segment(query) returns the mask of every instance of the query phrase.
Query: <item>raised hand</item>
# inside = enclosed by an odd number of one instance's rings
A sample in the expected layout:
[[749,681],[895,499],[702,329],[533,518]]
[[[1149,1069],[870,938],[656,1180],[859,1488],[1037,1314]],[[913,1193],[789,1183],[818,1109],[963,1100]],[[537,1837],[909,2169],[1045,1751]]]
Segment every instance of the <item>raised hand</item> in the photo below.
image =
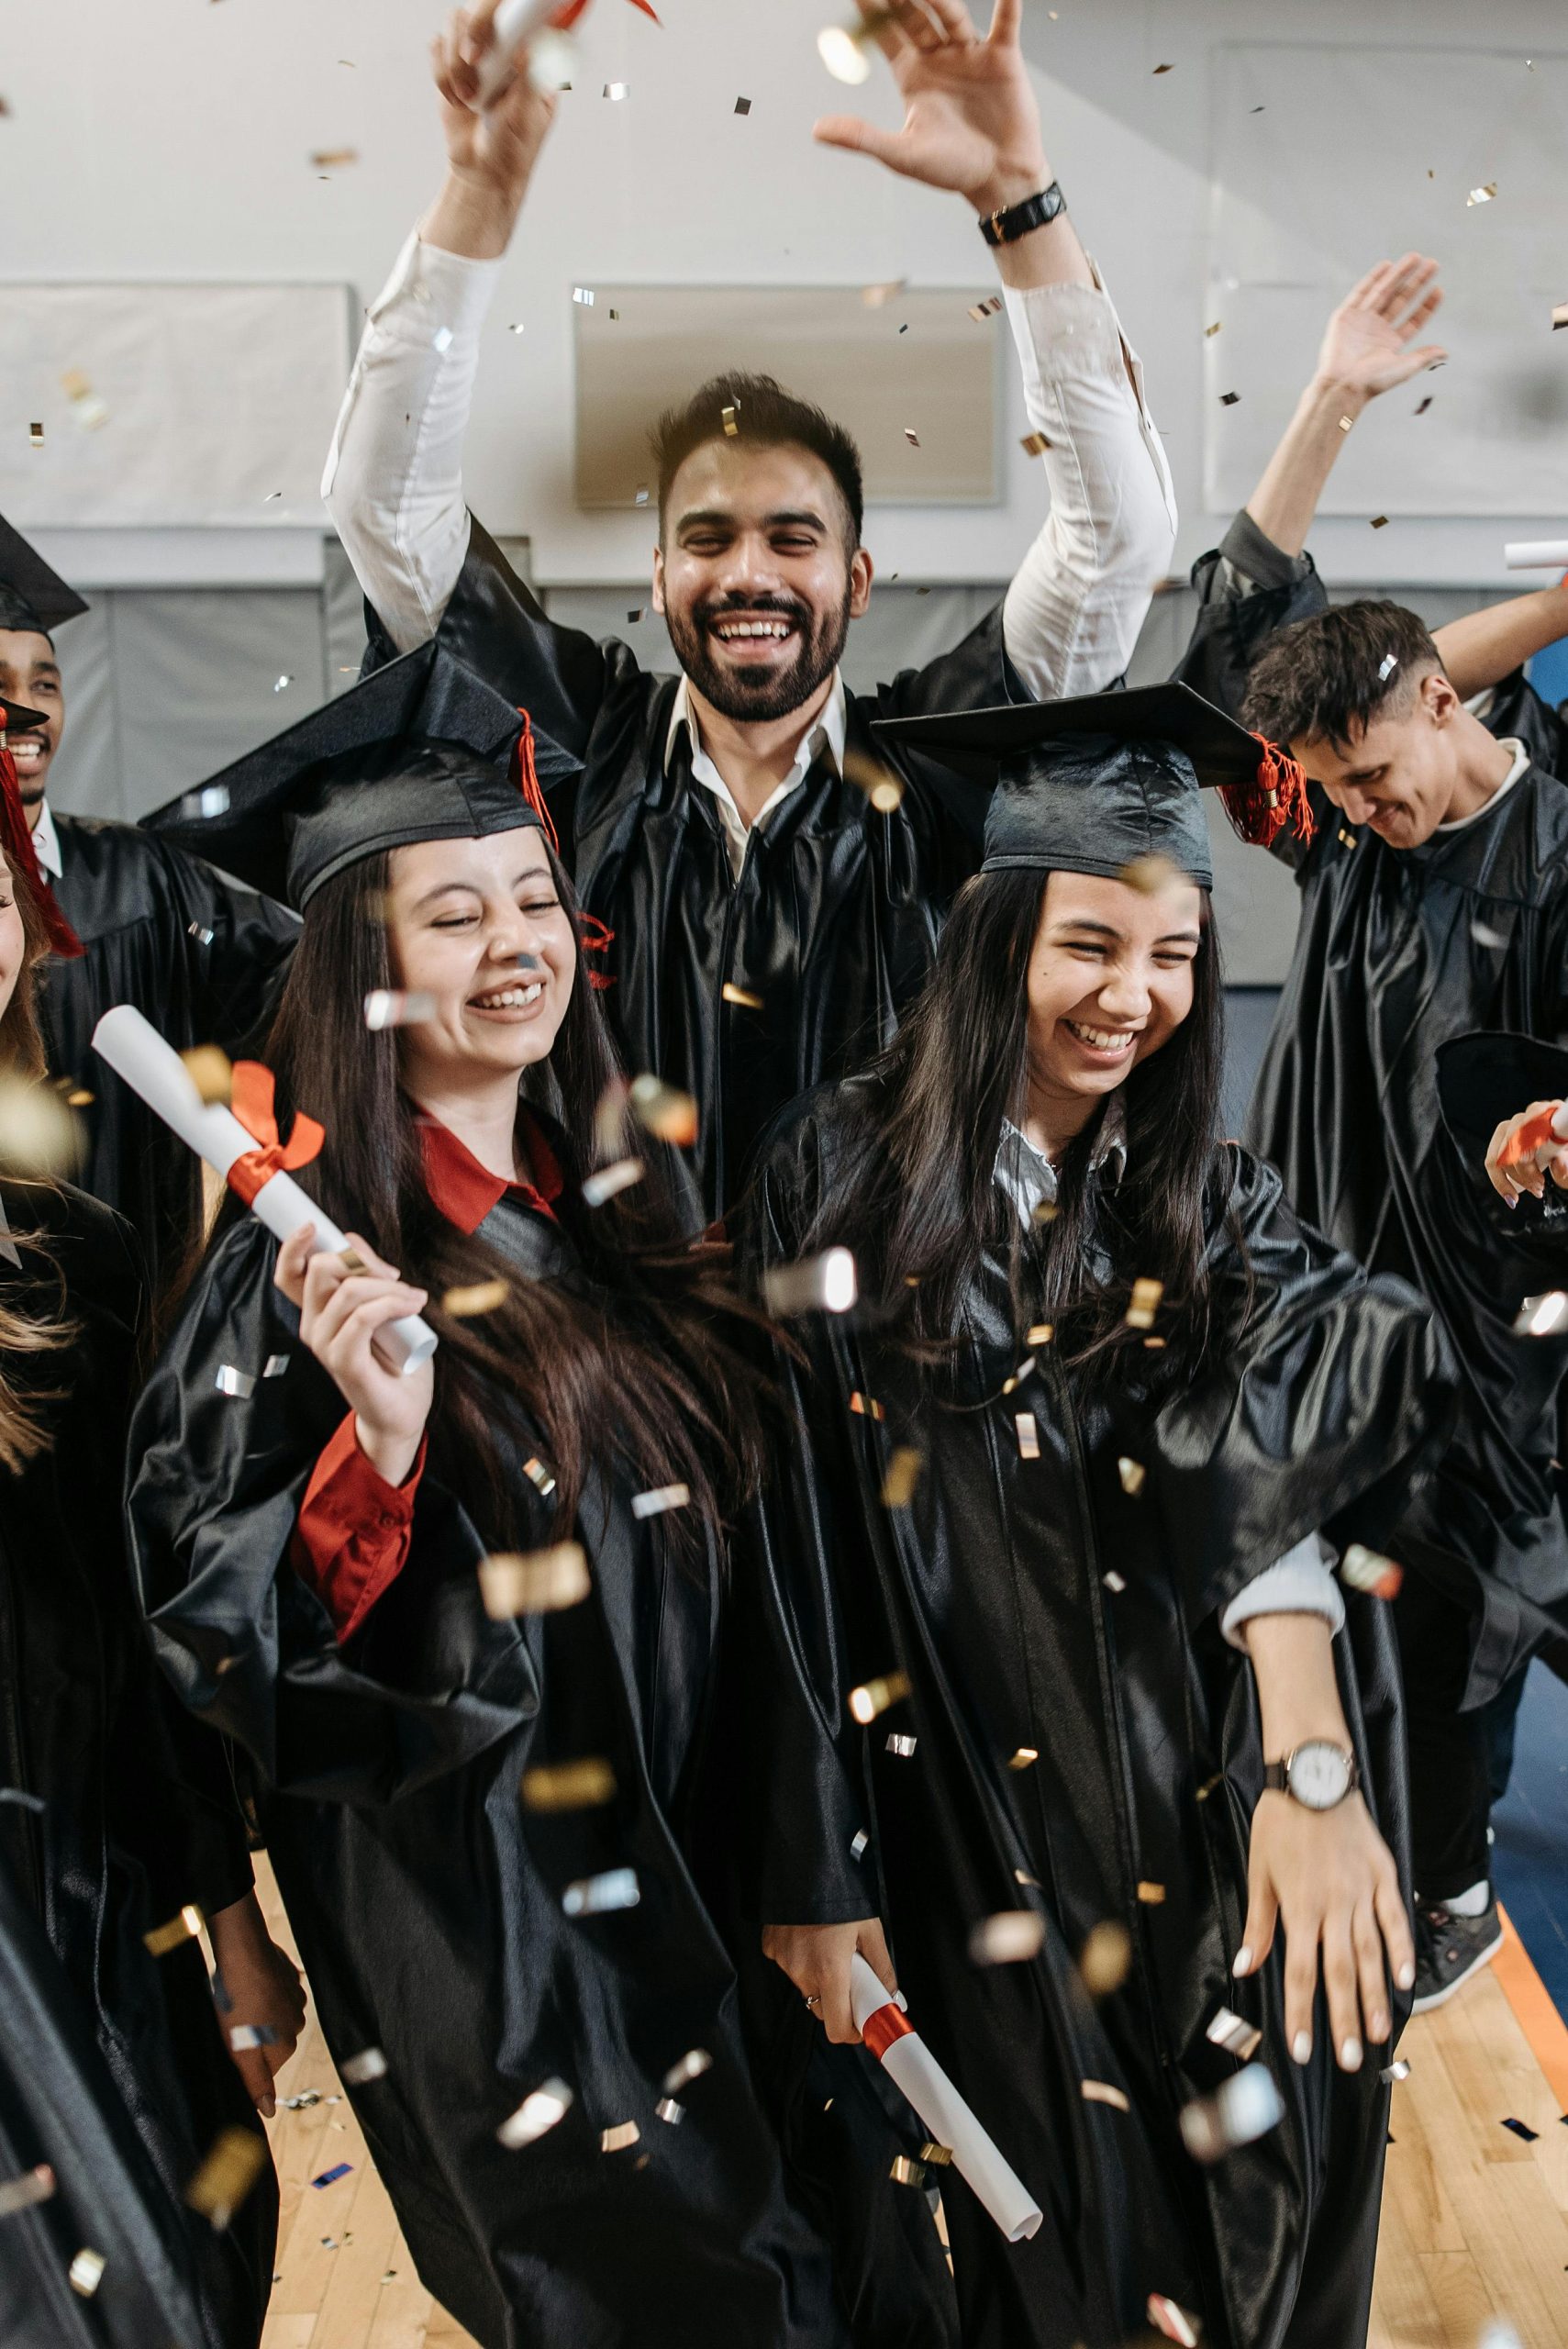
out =
[[1318,378],[1339,389],[1373,397],[1407,381],[1426,368],[1447,358],[1446,349],[1437,344],[1416,345],[1416,340],[1443,301],[1441,287],[1436,284],[1439,262],[1412,252],[1397,262],[1381,262],[1357,284],[1331,316],[1325,330],[1318,364]]
[[479,108],[481,68],[493,44],[495,17],[501,0],[482,0],[473,8],[453,11],[443,32],[431,43],[431,58],[450,166],[455,175],[481,186],[520,193],[528,181],[556,112],[556,96],[535,89],[528,76],[527,44],[517,51],[515,76],[502,95],[485,111]]
[[989,33],[982,39],[962,0],[894,0],[885,9],[861,3],[862,17],[890,64],[907,112],[901,130],[888,131],[856,117],[828,116],[817,122],[814,135],[820,143],[868,154],[906,177],[962,195],[981,215],[1003,209],[1044,188],[1051,178],[1044,158],[1038,105],[1019,43],[1023,0],[997,0]]
[[1492,1186],[1512,1208],[1521,1195],[1543,1198],[1547,1173],[1557,1188],[1568,1190],[1568,1143],[1551,1152],[1543,1162],[1536,1152],[1506,1166],[1502,1158],[1522,1129],[1546,1115],[1562,1109],[1560,1101],[1540,1101],[1496,1127],[1486,1152],[1485,1171]]

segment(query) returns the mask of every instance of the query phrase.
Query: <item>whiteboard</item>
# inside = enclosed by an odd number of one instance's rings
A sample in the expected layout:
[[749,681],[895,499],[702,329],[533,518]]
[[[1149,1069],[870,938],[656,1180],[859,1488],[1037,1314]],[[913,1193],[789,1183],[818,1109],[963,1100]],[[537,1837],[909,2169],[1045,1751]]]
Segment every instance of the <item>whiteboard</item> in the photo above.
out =
[[319,480],[350,367],[352,311],[349,288],[341,284],[172,284],[0,283],[0,511],[23,530],[71,526],[266,527],[320,523]]
[[[1568,56],[1498,50],[1260,43],[1229,46],[1217,55],[1209,284],[1204,337],[1206,506],[1219,514],[1250,495],[1311,371],[1327,314],[1374,262],[1417,249],[1440,261],[1447,300],[1422,339],[1448,346],[1450,363],[1373,402],[1352,431],[1320,506],[1326,514],[1520,516],[1568,513],[1568,333],[1553,333],[1552,306],[1568,300],[1568,210],[1562,159],[1568,150]],[[1496,196],[1472,205],[1469,195],[1491,184]]]

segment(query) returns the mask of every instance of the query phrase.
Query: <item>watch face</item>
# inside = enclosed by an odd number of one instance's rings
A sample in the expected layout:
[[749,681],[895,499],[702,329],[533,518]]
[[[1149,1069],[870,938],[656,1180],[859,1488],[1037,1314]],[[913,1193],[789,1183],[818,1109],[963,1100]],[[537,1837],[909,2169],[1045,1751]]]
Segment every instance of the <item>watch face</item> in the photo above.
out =
[[1351,1773],[1345,1753],[1329,1742],[1314,1741],[1297,1747],[1290,1760],[1288,1776],[1290,1796],[1309,1809],[1323,1810],[1335,1807],[1348,1794]]

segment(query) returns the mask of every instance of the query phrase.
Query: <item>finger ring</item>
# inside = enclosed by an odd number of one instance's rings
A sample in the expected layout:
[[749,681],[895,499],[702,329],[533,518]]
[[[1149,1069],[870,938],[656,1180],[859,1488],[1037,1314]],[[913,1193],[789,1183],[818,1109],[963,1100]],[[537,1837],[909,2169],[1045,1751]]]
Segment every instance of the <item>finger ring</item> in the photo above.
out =
[[821,2003],[820,1995],[812,1994],[806,1997],[805,2002],[808,2009],[817,2009]]

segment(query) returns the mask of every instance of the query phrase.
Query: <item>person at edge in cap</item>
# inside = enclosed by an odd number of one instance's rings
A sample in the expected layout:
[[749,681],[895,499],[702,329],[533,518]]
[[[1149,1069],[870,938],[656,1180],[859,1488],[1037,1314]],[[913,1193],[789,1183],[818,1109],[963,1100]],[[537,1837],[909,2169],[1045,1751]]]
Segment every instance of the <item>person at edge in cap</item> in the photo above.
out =
[[[1395,1647],[1385,1609],[1335,1582],[1329,1562],[1350,1541],[1375,1543],[1442,1437],[1453,1375],[1429,1309],[1401,1280],[1369,1275],[1295,1216],[1273,1170],[1218,1135],[1224,1000],[1200,783],[1218,785],[1250,837],[1297,819],[1299,777],[1184,687],[1165,685],[1072,703],[899,721],[904,743],[1001,768],[980,872],[954,903],[929,985],[889,1050],[861,1076],[809,1097],[771,1141],[740,1245],[760,1271],[840,1244],[856,1255],[860,1308],[793,1326],[800,1354],[778,1357],[797,1428],[763,1484],[764,1550],[737,1583],[756,1810],[774,1825],[753,1847],[766,1946],[837,2040],[853,2039],[849,1963],[891,1940],[910,2017],[1046,2214],[1033,2239],[1011,2245],[951,2170],[940,2175],[968,2349],[1118,2349],[1144,2327],[1229,2349],[1351,2349],[1366,2339],[1389,2094],[1385,2066],[1415,1968],[1403,1881],[1406,1791]],[[1184,2150],[1180,2110],[1238,2087],[1239,2055],[1258,2033],[1262,2113],[1207,2172]],[[865,1732],[851,1720],[851,1686],[895,1674],[905,1685]],[[1039,1931],[1037,1950],[985,1953],[986,1920]],[[916,1454],[909,1497],[887,1505],[891,1463]]]
[[[132,1424],[129,1513],[139,1587],[160,1653],[187,1702],[247,1751],[266,1787],[267,1842],[335,2059],[380,2049],[385,2074],[348,2087],[424,2283],[485,2349],[684,2349],[710,2340],[774,2349],[846,2342],[826,2246],[791,2202],[740,2042],[733,1970],[684,1847],[701,1823],[708,1684],[724,1581],[725,1524],[758,1479],[757,1379],[734,1344],[742,1324],[717,1252],[692,1248],[650,1161],[631,1187],[588,1186],[605,1140],[618,1068],[582,952],[575,899],[541,810],[573,763],[429,643],[228,772],[228,810],[206,829],[225,867],[300,908],[304,928],[266,1046],[279,1130],[318,1112],[326,1140],[297,1177],[350,1236],[353,1267],[228,1207]],[[481,1595],[485,1553],[539,1558],[556,1543],[579,1544],[546,1592]],[[416,1312],[439,1335],[434,1360],[399,1377],[375,1353],[377,1330]],[[546,2144],[496,2141],[528,2098],[548,2110]],[[369,1030],[363,999],[378,989],[404,996],[404,1023]],[[150,819],[163,836],[189,828],[179,805]],[[218,1391],[224,1364],[250,1373],[250,1392]],[[631,2125],[639,2151],[601,2140]]]
[[85,1142],[78,1176],[85,1188],[124,1215],[139,1236],[156,1305],[200,1236],[201,1185],[196,1162],[119,1079],[92,1058],[89,1039],[100,1015],[117,1002],[133,1003],[178,1050],[208,1043],[235,1052],[260,1021],[298,928],[292,916],[136,826],[65,815],[50,806],[47,793],[65,729],[65,696],[53,634],[89,607],[13,528],[0,518],[0,691],[34,710],[33,723],[9,735],[19,786],[46,891],[68,925],[40,976],[39,1013],[50,1073],[93,1097],[80,1110]]
[[755,1141],[784,1102],[884,1043],[929,965],[942,911],[977,860],[984,794],[886,747],[903,804],[880,811],[868,802],[875,716],[1103,689],[1122,674],[1174,540],[1174,502],[1164,458],[1111,302],[1057,201],[1019,36],[1022,0],[1000,0],[984,41],[960,0],[893,0],[875,33],[908,111],[896,133],[842,117],[818,123],[817,138],[959,195],[1007,239],[993,251],[1023,367],[1029,426],[1044,437],[1051,515],[997,609],[953,651],[866,697],[846,692],[838,663],[871,589],[858,454],[843,429],[767,379],[728,375],[703,386],[655,432],[659,507],[652,605],[666,618],[683,676],[646,675],[626,646],[551,623],[464,505],[460,458],[487,306],[556,106],[520,75],[488,115],[471,107],[495,9],[485,0],[435,45],[449,178],[372,313],[325,475],[323,495],[372,607],[373,660],[440,631],[440,640],[584,762],[583,777],[550,801],[581,903],[614,934],[608,1012],[629,1069],[653,1071],[697,1098],[699,1136],[690,1160],[695,1219],[715,1218],[738,1193]]
[[[1235,716],[1242,709],[1248,671],[1269,635],[1292,621],[1328,608],[1328,596],[1305,544],[1329,476],[1368,403],[1447,359],[1441,345],[1416,343],[1442,301],[1436,262],[1407,252],[1399,262],[1381,262],[1351,290],[1328,320],[1315,371],[1257,487],[1217,549],[1199,559],[1190,576],[1201,602],[1192,638],[1174,674]],[[1551,774],[1568,774],[1568,739],[1561,714],[1547,705],[1524,676],[1524,662],[1568,632],[1567,584],[1469,613],[1433,632],[1446,674],[1472,711],[1496,738],[1524,740],[1535,762]]]
[[1268,640],[1251,671],[1245,718],[1290,747],[1307,773],[1318,829],[1309,845],[1284,836],[1274,844],[1295,869],[1302,897],[1296,943],[1247,1119],[1247,1140],[1278,1164],[1296,1209],[1374,1269],[1398,1273],[1419,1286],[1443,1322],[1460,1362],[1464,1400],[1440,1473],[1390,1537],[1406,1578],[1395,1609],[1406,1675],[1420,1967],[1417,2009],[1439,2005],[1495,1953],[1502,1938],[1489,1870],[1490,1753],[1485,1707],[1537,1653],[1568,1667],[1560,1619],[1568,1597],[1568,1545],[1555,1470],[1568,1342],[1549,1333],[1522,1345],[1512,1321],[1532,1278],[1530,1236],[1496,1208],[1474,1152],[1456,1147],[1440,1116],[1440,1052],[1471,1030],[1507,1031],[1553,1043],[1568,1031],[1568,798],[1518,740],[1497,740],[1465,707],[1420,618],[1395,603],[1362,599],[1291,624]]
[[[70,2257],[85,2241],[110,2261],[95,2304],[117,2341],[235,2349],[258,2340],[272,2273],[277,2191],[250,2101],[272,2110],[272,2076],[292,2051],[304,2015],[304,1993],[264,1932],[222,1746],[177,1708],[154,1666],[134,1605],[120,1507],[125,1441],[146,1307],[139,1256],[121,1218],[69,1183],[9,1168],[0,1178],[0,2181],[58,2155],[61,2188],[76,2204],[90,2185],[91,2218],[42,2281],[35,2266],[66,2214],[6,2218],[0,2267],[0,2339],[53,2343]],[[62,923],[43,885],[9,756],[0,750],[0,1061],[10,1155],[44,1070],[34,985]],[[183,2206],[185,2188],[221,2131],[238,2128],[254,2139],[261,2171],[232,2227],[220,2236]],[[202,1909],[228,1999],[222,2028],[267,2025],[270,2043],[228,2054],[197,1941],[184,1935],[161,1958],[142,1940],[191,1904]],[[41,714],[0,700],[5,732],[39,722]],[[27,2041],[36,2072],[15,2071],[16,2039]]]

